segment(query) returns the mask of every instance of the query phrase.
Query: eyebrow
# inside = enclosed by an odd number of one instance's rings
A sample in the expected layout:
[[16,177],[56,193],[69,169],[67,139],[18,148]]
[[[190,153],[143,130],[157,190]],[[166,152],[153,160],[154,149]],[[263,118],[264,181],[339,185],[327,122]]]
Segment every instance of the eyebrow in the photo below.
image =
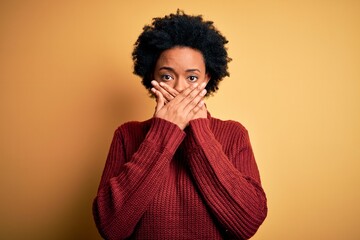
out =
[[[159,70],[168,70],[174,72],[176,71],[172,68],[167,66],[163,66],[165,67],[160,67]],[[199,69],[193,68],[195,69],[187,69],[186,72],[195,72],[196,71],[200,73],[201,71]]]

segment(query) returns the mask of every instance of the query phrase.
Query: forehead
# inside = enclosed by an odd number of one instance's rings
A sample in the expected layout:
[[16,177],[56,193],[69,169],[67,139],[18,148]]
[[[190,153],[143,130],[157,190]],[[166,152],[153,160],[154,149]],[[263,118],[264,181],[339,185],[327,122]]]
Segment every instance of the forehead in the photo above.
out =
[[204,69],[205,65],[202,53],[200,51],[187,47],[176,47],[169,49],[162,52],[157,62],[156,67],[157,68],[159,68],[165,66],[176,68],[182,68],[186,69],[189,68],[193,68]]

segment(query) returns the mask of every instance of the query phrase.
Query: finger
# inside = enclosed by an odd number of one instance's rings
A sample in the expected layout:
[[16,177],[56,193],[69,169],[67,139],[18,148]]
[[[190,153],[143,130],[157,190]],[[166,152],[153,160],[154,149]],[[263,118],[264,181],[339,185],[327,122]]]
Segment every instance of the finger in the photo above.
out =
[[183,107],[185,107],[188,103],[188,101],[184,101],[188,96],[191,92],[196,91],[198,84],[196,83],[194,83],[177,95],[172,102],[172,103],[177,105],[178,104],[182,103]]
[[195,118],[199,113],[199,112],[203,111],[204,104],[205,106],[204,100],[200,100],[200,102],[193,108],[187,113],[187,118],[190,120]]
[[[202,83],[201,85],[197,85],[196,83],[191,87],[189,88],[184,90],[181,94],[182,95],[187,95],[182,97],[184,98],[181,101],[182,105],[184,108],[190,103],[204,90],[206,94],[205,85],[206,87],[206,83]],[[192,103],[193,105],[194,107],[194,103]]]
[[151,82],[151,83],[156,90],[161,92],[164,97],[167,101],[172,101],[170,100],[174,99],[174,96],[163,88],[164,87],[160,86],[158,82],[154,80],[152,81]]
[[[198,109],[200,110],[195,109],[192,111],[196,112],[191,118],[191,119],[206,118],[207,118],[208,114],[206,107],[206,105],[204,102],[203,105]],[[200,104],[199,105],[200,107]]]
[[192,111],[196,112],[201,108],[204,106],[204,101],[203,99],[206,94],[206,89],[202,89],[199,94],[195,97],[188,103],[184,109],[184,110],[186,113],[190,113]]
[[160,82],[159,85],[163,88],[175,98],[179,93],[179,92],[167,84],[166,84],[162,82]]
[[159,111],[161,109],[162,109],[165,104],[165,100],[162,94],[154,88],[152,88],[151,91],[155,94],[156,98],[156,104],[157,102],[155,109],[155,113]]

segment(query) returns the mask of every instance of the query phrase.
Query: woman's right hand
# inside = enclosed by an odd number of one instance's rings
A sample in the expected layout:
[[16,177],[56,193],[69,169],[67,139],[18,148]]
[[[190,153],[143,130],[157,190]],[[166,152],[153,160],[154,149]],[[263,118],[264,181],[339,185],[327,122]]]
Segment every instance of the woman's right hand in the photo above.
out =
[[206,94],[206,88],[205,90],[206,83],[199,85],[195,83],[174,97],[171,101],[167,101],[164,96],[160,91],[153,88],[151,90],[155,95],[157,104],[155,110],[154,116],[161,118],[176,124],[179,128],[183,130],[193,118],[196,114],[202,107],[204,103],[203,99]]

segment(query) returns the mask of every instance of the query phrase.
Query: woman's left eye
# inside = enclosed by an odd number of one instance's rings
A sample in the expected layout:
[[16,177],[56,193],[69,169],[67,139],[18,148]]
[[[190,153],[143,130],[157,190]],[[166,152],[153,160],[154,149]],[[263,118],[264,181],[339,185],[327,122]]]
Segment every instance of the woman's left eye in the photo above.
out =
[[192,82],[199,80],[198,79],[198,77],[196,76],[189,76],[188,79]]

